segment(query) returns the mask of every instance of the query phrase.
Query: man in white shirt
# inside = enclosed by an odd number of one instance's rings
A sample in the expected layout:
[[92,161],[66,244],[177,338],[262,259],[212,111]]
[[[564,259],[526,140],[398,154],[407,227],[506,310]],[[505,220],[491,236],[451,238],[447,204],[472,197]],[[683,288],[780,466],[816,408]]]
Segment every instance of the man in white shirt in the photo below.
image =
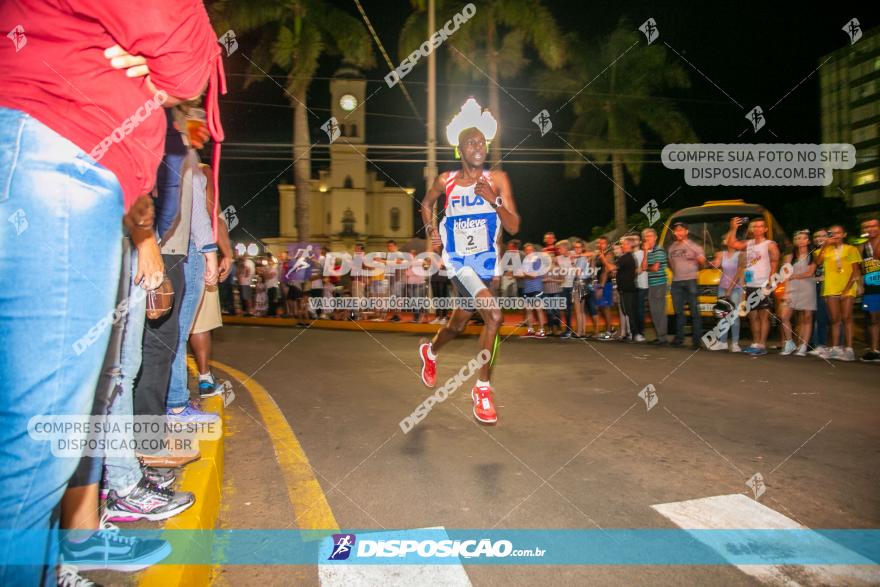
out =
[[645,308],[648,295],[649,286],[648,281],[648,272],[641,270],[643,260],[645,253],[641,245],[641,238],[639,234],[635,234],[631,236],[633,255],[636,261],[636,268],[637,274],[636,278],[637,292],[637,296],[634,320],[638,326],[636,332],[640,332],[634,338],[634,342],[644,342],[645,338],[641,332],[643,332],[645,316]]
[[280,297],[279,280],[279,269],[280,265],[273,255],[270,254],[266,259],[267,264],[263,270],[263,278],[266,289],[268,301],[268,316],[277,316],[280,312],[280,306],[279,301]]

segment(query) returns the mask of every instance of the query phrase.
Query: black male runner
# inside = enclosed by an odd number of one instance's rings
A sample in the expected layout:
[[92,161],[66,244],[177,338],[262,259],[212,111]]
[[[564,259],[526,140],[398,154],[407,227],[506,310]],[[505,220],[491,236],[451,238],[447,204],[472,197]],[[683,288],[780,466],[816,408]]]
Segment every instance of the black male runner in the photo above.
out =
[[[479,347],[492,353],[490,362],[481,366],[478,379],[472,391],[473,411],[478,421],[491,425],[498,421],[491,393],[490,376],[498,345],[498,331],[503,320],[501,312],[490,290],[491,282],[497,276],[502,229],[516,235],[520,223],[509,179],[504,171],[484,170],[487,148],[485,136],[479,129],[473,127],[462,130],[458,138],[458,148],[461,155],[461,170],[440,173],[422,202],[421,211],[423,222],[434,246],[443,245],[442,255],[448,276],[457,289],[459,296],[488,307],[477,308],[484,322]],[[475,309],[458,307],[431,341],[421,344],[419,351],[423,365],[421,375],[424,385],[434,387],[436,380],[436,358],[441,348],[464,330]],[[433,204],[445,193],[444,216],[435,228],[433,222]]]

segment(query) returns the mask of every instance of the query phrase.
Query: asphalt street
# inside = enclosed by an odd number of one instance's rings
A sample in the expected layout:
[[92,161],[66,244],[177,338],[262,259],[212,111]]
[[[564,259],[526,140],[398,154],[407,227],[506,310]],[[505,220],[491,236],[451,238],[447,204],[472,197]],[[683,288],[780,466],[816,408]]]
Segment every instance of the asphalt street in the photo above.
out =
[[[733,494],[754,495],[746,481],[759,472],[767,488],[759,503],[808,528],[877,528],[880,524],[880,494],[877,489],[880,458],[880,390],[877,365],[771,355],[760,357],[611,342],[511,339],[504,341],[492,380],[500,418],[496,427],[477,425],[471,413],[470,380],[405,434],[398,424],[432,393],[419,382],[418,335],[231,326],[216,332],[214,358],[246,373],[269,391],[301,444],[341,528],[367,528],[674,528],[674,523],[654,510],[653,505]],[[599,584],[759,584],[758,580],[731,566],[470,566],[465,569],[472,585]],[[450,343],[439,357],[438,382],[447,380],[477,354],[477,338],[469,335]],[[252,527],[288,527],[298,515],[287,506],[276,517],[253,517]],[[226,464],[228,476],[254,466],[252,458],[238,460],[230,450]],[[658,402],[649,409],[639,393],[652,384]],[[254,483],[269,484],[277,463],[268,468]],[[301,582],[318,584],[317,573],[304,572]],[[236,491],[248,493],[246,474]],[[228,442],[246,442],[241,432]]]

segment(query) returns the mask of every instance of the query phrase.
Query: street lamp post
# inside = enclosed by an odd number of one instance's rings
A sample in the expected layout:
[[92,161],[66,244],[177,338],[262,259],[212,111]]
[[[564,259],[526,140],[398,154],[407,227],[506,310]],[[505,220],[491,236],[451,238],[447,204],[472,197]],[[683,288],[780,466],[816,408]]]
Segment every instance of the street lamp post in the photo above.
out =
[[[426,195],[438,173],[436,151],[436,51],[432,51],[428,56],[427,109],[427,164],[424,172],[426,183]],[[428,0],[428,13],[427,38],[430,38],[435,30],[435,0]],[[435,208],[432,212],[432,218],[436,218],[436,203]],[[432,225],[436,224],[432,219]]]

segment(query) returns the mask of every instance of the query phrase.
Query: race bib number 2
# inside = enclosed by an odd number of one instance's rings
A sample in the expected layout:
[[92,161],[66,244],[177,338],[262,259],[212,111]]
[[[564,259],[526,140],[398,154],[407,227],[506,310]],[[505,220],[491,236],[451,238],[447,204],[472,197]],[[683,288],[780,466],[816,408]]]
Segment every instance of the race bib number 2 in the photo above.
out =
[[488,240],[488,228],[484,225],[475,227],[461,228],[456,228],[454,231],[455,251],[464,255],[471,255],[489,251]]

